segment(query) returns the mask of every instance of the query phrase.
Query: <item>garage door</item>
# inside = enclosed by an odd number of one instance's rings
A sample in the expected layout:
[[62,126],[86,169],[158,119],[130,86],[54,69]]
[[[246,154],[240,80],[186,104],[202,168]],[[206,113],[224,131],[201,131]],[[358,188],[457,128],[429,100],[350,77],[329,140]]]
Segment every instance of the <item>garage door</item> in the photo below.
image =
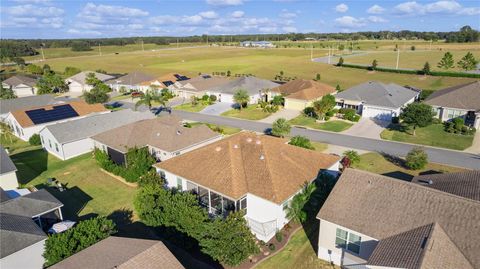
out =
[[372,118],[385,121],[391,121],[392,117],[392,110],[388,109],[379,108],[375,107],[364,106],[363,108],[362,115],[364,117]]
[[297,100],[293,99],[285,98],[285,107],[286,109],[290,109],[294,110],[301,111],[307,106],[307,103],[305,101]]

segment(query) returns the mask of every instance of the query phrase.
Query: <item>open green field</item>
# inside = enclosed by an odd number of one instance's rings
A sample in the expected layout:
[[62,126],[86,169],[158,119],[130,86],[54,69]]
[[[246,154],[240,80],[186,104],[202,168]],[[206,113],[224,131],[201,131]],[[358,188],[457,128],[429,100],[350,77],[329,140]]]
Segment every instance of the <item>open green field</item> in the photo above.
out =
[[[426,51],[414,50],[416,51],[407,50],[400,52],[399,64],[399,68],[421,70],[426,62],[430,62],[431,70],[443,70],[437,67],[438,62],[440,61],[446,51],[433,50],[431,51]],[[384,51],[382,52],[373,52],[356,56],[349,56],[344,58],[346,63],[360,64],[365,65],[370,65],[375,58],[378,62],[378,66],[385,67],[396,67],[397,52],[391,51]],[[455,69],[448,69],[451,71],[462,71],[456,65],[457,62],[466,54],[470,51],[473,53],[476,59],[480,59],[480,49],[475,50],[452,50],[451,52],[453,55],[455,62]]]
[[464,150],[472,145],[474,136],[463,135],[445,132],[443,124],[433,124],[426,127],[418,128],[417,127],[415,137],[412,130],[408,130],[403,126],[395,125],[391,125],[380,134],[382,139],[403,142],[425,145],[429,146],[440,147],[458,150]]
[[[306,49],[250,49],[230,47],[206,47],[204,48],[187,48],[175,50],[167,50],[149,51],[114,55],[90,56],[66,58],[48,59],[44,62],[50,65],[54,70],[63,71],[66,66],[73,66],[85,70],[103,69],[110,73],[124,73],[136,70],[158,76],[166,73],[175,72],[195,77],[198,73],[225,72],[229,69],[232,74],[250,74],[267,79],[273,79],[280,71],[284,71],[284,76],[308,79],[314,78],[317,73],[321,74],[321,81],[334,86],[339,84],[343,89],[370,80],[386,82],[392,82],[402,85],[410,85],[425,89],[437,89],[457,84],[469,82],[475,80],[470,78],[429,77],[415,75],[378,72],[348,68],[339,68],[329,65],[310,61],[310,51]],[[314,52],[314,57],[320,57],[326,52],[318,50]]]

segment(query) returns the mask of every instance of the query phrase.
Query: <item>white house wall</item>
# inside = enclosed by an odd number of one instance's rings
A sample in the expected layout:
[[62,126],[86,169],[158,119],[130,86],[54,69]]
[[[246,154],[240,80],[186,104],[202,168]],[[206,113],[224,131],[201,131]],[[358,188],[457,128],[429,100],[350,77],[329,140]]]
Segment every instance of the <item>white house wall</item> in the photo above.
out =
[[17,171],[14,171],[0,175],[0,187],[5,190],[9,190],[16,189],[18,188],[18,184],[16,172]]
[[[358,232],[354,231],[342,226],[320,219],[318,247],[318,257],[323,260],[330,262],[332,262],[337,265],[345,265],[364,264],[368,259],[377,245],[378,244],[378,240]],[[350,233],[351,232],[357,235],[361,236],[360,250],[359,254],[355,254],[341,248],[337,248],[335,243],[336,235],[336,231],[337,227]]]
[[36,243],[30,246],[12,254],[1,259],[0,260],[0,268],[5,269],[42,269],[46,259],[43,258],[45,240],[41,241]]
[[31,96],[35,95],[37,91],[36,88],[23,84],[21,84],[11,88],[17,97],[22,97]]
[[[43,128],[39,133],[41,139],[42,147],[48,152],[53,155],[62,160],[66,160],[64,158],[64,154],[62,146],[56,139],[53,135],[47,128]],[[57,150],[58,147],[58,152]]]
[[191,146],[180,150],[172,152],[167,151],[148,145],[149,152],[153,154],[154,154],[157,159],[157,160],[164,161],[174,157],[188,152],[207,145],[217,141],[221,139],[222,137],[223,136],[219,135],[218,136]]
[[91,138],[86,138],[79,140],[70,142],[63,144],[64,159],[66,160],[92,151],[94,148],[94,146],[93,142]]

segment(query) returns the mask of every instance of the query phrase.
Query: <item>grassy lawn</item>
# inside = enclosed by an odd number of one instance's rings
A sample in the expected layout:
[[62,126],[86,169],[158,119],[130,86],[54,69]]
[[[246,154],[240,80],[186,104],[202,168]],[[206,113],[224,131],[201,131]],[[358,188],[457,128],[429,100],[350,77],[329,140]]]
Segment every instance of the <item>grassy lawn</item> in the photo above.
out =
[[373,153],[367,153],[360,155],[361,158],[359,163],[353,166],[355,168],[379,174],[381,174],[401,179],[408,180],[412,179],[415,176],[427,173],[439,172],[442,173],[455,172],[464,171],[464,169],[433,163],[429,163],[424,169],[415,171],[407,169],[404,165],[404,160],[397,157],[388,156],[384,156],[378,153],[371,152]]
[[193,105],[190,103],[185,103],[174,107],[175,110],[181,110],[191,112],[198,112],[202,110],[208,106],[208,105],[203,104],[199,102],[197,105]]
[[22,140],[10,134],[3,134],[1,135],[0,136],[0,144],[9,151],[10,155],[15,153],[20,152],[27,150],[39,148],[39,146],[31,146],[29,143]]
[[131,95],[125,95],[121,94],[119,95],[118,95],[112,98],[110,98],[110,101],[119,101],[131,98]]
[[458,150],[463,150],[471,146],[473,141],[474,136],[459,135],[445,132],[442,124],[433,124],[426,127],[416,129],[416,134],[414,137],[411,130],[406,130],[403,126],[396,125],[392,125],[386,129],[381,134],[381,139],[390,140],[431,146],[453,149]]
[[[217,125],[208,123],[198,122],[192,122],[194,123],[190,123],[190,124],[192,127],[200,125],[205,125],[207,126],[214,131],[218,132],[224,135],[232,135],[237,133],[241,131],[242,129],[234,127],[222,125]],[[220,130],[221,128],[221,132]]]
[[354,124],[347,122],[338,120],[334,120],[323,123],[318,123],[312,118],[301,115],[289,121],[291,125],[295,125],[307,127],[315,129],[336,132],[340,132],[349,129]]
[[[62,161],[51,155],[39,147],[11,155],[11,157],[18,169],[17,173],[19,182],[22,186],[35,186],[38,188],[45,188],[64,203],[63,212],[65,218],[75,220],[98,214],[101,215],[110,215],[116,211],[128,211],[133,211],[133,198],[137,189],[125,185],[101,171],[90,153],[66,161]],[[46,186],[47,179],[51,177],[55,178],[67,187],[66,191],[62,192]],[[115,217],[123,214],[116,212]]]
[[250,120],[258,120],[263,119],[271,115],[271,113],[265,112],[260,108],[259,107],[258,109],[256,105],[249,105],[249,106],[240,110],[238,109],[232,109],[221,114],[223,116],[231,117]]
[[311,141],[311,144],[314,146],[315,150],[315,151],[322,152],[328,149],[328,144],[318,142],[314,141]]

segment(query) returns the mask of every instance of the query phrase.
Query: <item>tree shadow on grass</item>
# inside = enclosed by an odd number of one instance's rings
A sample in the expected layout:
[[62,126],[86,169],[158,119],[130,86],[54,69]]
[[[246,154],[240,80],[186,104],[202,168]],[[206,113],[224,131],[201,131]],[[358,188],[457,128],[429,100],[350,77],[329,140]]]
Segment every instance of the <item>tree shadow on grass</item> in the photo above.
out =
[[383,152],[379,152],[384,158],[387,161],[393,164],[402,168],[407,169],[405,160],[399,157]]
[[409,127],[403,124],[392,124],[394,123],[387,125],[386,129],[390,131],[396,131],[412,135],[412,133],[410,133],[410,131]]
[[15,154],[11,156],[11,158],[15,165],[17,169],[17,177],[20,184],[23,185],[27,184],[42,173],[47,170],[48,166],[48,154],[45,150],[41,149],[36,149]]
[[80,216],[80,214],[85,207],[93,198],[86,193],[77,186],[72,187],[68,189],[68,185],[61,191],[54,187],[49,186],[46,184],[40,184],[35,187],[39,189],[45,189],[63,203],[62,212],[65,219],[71,220],[78,221],[90,218],[98,215],[99,214],[92,213]]

